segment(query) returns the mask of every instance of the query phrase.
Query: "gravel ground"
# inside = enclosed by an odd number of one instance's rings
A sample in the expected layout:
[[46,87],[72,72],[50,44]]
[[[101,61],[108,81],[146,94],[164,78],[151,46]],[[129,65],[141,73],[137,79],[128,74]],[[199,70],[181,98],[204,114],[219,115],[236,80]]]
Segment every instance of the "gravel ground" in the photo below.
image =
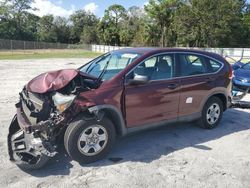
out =
[[232,109],[225,112],[221,123],[219,127],[213,130],[203,130],[191,124],[184,124],[173,125],[141,133],[118,140],[116,146],[107,158],[99,162],[85,166],[71,160],[63,151],[50,161],[49,165],[39,171],[27,172],[23,172],[8,160],[7,147],[6,139],[10,122],[15,112],[14,105],[18,98],[18,93],[26,82],[40,73],[50,70],[78,67],[89,60],[86,59],[52,59],[48,60],[0,61],[0,152],[0,187],[101,187],[234,187],[250,187],[250,125],[249,121],[250,117],[250,110]]

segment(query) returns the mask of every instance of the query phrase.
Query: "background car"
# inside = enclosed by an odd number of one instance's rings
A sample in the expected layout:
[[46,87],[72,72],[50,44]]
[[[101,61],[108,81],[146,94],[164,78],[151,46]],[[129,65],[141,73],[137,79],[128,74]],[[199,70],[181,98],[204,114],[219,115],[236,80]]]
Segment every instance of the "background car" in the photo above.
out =
[[233,83],[234,87],[239,89],[242,90],[248,90],[246,89],[250,88],[250,62],[246,63],[246,64],[239,61],[235,63],[232,67],[234,71]]

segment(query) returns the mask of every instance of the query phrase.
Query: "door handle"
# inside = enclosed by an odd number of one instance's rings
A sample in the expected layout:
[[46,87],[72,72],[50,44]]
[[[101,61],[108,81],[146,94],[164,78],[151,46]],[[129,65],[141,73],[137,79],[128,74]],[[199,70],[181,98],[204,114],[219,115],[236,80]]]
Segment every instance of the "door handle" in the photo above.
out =
[[179,85],[177,84],[169,84],[167,87],[172,90],[176,89]]

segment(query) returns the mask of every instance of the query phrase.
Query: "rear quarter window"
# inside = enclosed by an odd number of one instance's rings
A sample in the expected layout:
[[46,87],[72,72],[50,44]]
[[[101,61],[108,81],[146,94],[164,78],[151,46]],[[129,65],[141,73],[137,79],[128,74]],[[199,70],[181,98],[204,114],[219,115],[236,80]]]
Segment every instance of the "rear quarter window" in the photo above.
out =
[[208,65],[210,69],[209,73],[210,72],[217,72],[222,66],[222,64],[211,59],[208,59]]

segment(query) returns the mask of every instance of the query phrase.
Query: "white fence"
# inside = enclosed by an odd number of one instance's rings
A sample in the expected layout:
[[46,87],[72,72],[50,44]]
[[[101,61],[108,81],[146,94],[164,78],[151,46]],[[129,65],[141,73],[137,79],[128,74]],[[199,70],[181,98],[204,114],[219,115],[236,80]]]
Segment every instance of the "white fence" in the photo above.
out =
[[93,52],[97,52],[104,53],[115,50],[123,49],[124,48],[131,48],[129,47],[124,47],[116,46],[102,45],[91,45],[91,49]]
[[241,57],[250,58],[250,48],[201,48],[201,50],[212,52],[219,54],[225,57],[225,56],[236,57]]
[[[242,57],[246,58],[250,58],[250,48],[194,48],[197,49],[212,52],[219,54],[225,57],[228,56],[233,58],[237,58],[237,59]],[[111,46],[105,45],[91,45],[91,50],[95,52],[105,53],[111,51],[120,49],[125,48],[130,48],[128,47]]]

